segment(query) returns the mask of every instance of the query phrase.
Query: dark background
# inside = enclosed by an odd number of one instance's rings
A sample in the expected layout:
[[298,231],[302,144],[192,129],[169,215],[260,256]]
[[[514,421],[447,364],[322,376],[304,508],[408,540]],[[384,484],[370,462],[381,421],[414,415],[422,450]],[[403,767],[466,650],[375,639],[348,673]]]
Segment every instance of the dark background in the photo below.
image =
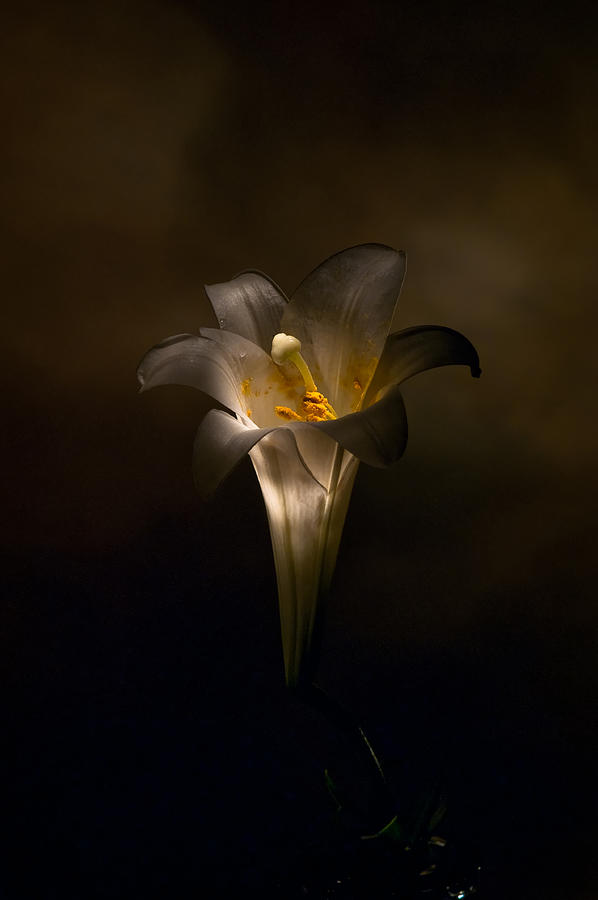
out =
[[134,370],[145,349],[167,335],[215,323],[201,284],[226,280],[247,266],[265,271],[289,291],[325,256],[352,244],[375,240],[408,250],[400,325],[443,323],[463,331],[479,349],[483,373],[478,383],[460,369],[429,372],[405,386],[411,440],[404,459],[391,471],[360,469],[341,547],[321,667],[321,684],[359,715],[402,792],[416,791],[443,767],[460,835],[480,843],[488,898],[595,898],[596,613],[595,609],[596,249],[597,22],[593,4],[568,4],[551,16],[543,4],[264,3],[21,3],[5,18],[1,37],[3,120],[3,430],[7,479],[2,656],[7,671],[4,861],[0,897],[194,897],[207,888],[213,894],[294,897],[335,828],[321,773],[340,750],[326,723],[289,700],[283,684],[273,567],[263,506],[250,464],[244,463],[209,504],[193,495],[189,458],[195,429],[210,401],[187,388],[163,388],[138,397]]

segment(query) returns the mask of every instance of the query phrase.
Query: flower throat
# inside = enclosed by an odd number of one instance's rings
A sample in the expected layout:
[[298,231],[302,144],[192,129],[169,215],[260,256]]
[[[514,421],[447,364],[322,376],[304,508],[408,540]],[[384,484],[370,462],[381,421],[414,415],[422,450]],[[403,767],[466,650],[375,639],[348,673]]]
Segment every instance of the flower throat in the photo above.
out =
[[301,354],[301,343],[295,336],[279,333],[273,337],[271,354],[272,360],[279,366],[287,362],[293,363],[301,375],[305,385],[305,393],[299,405],[299,412],[285,406],[275,406],[275,413],[282,419],[288,421],[296,421],[319,422],[336,419],[337,415],[328,400],[318,389],[314,381],[308,366]]

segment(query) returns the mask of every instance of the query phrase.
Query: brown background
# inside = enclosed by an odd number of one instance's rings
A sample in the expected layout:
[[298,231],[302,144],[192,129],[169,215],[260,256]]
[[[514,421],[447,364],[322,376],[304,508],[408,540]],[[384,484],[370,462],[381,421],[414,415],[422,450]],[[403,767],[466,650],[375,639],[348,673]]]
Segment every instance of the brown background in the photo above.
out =
[[[411,759],[419,778],[443,753],[471,830],[485,835],[489,896],[558,896],[593,897],[596,639],[595,581],[596,429],[596,20],[592,4],[570,6],[551,18],[542,5],[264,3],[239,5],[129,1],[120,3],[19,3],[3,25],[3,342],[7,493],[4,543],[8,553],[3,639],[9,679],[9,767],[15,848],[40,860],[48,898],[75,886],[82,896],[133,896],[139,872],[179,897],[213,876],[232,897],[243,886],[276,882],[275,857],[301,876],[303,836],[329,813],[319,780],[324,737],[289,706],[282,687],[273,575],[264,513],[251,468],[245,463],[207,506],[192,491],[189,460],[194,432],[210,401],[188,389],[166,388],[138,397],[134,369],[145,350],[164,336],[215,323],[201,286],[250,267],[265,271],[289,291],[325,256],[352,244],[376,240],[408,250],[400,324],[442,323],[463,331],[478,348],[484,375],[475,383],[461,369],[428,372],[405,387],[411,439],[405,458],[392,471],[360,471],[341,549],[322,667],[321,682],[366,718],[386,754]],[[246,822],[233,839],[222,836],[232,811]],[[14,896],[34,896],[17,878]]]

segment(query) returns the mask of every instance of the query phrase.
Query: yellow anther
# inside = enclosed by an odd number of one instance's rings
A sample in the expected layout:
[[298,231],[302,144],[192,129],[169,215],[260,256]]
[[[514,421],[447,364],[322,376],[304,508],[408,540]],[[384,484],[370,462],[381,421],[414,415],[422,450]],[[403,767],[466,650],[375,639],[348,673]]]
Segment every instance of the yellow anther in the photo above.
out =
[[336,415],[333,410],[327,399],[321,392],[315,391],[307,391],[301,402],[301,407],[304,412],[307,421],[323,421],[335,419]]
[[317,404],[327,403],[328,401],[321,392],[315,390],[313,391],[307,391],[303,399],[305,402],[309,402]]
[[282,406],[275,406],[275,412],[279,417],[284,419],[288,421],[303,421],[302,417],[288,407]]

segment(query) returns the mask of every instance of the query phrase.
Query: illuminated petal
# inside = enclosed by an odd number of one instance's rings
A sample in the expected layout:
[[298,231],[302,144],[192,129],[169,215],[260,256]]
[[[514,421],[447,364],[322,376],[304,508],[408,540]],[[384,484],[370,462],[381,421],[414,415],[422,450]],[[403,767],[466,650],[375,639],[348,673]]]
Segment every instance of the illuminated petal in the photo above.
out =
[[300,462],[306,474],[323,490],[329,490],[331,465],[338,445],[326,435],[306,423],[293,424],[259,429],[249,419],[238,419],[221,410],[211,410],[203,419],[196,434],[193,452],[193,474],[196,487],[202,495],[209,496],[252,448],[265,437],[275,432],[287,432],[284,445]]
[[302,343],[302,353],[311,369],[316,382],[341,416],[356,409],[363,390],[367,387],[384,346],[404,276],[406,263],[405,254],[380,244],[366,244],[345,250],[332,256],[315,269],[300,285],[283,313],[281,330],[298,338]]
[[268,354],[255,344],[237,334],[222,330],[202,328],[201,335],[220,348],[228,363],[234,379],[239,386],[242,394],[243,413],[248,416],[260,427],[273,427],[282,425],[282,420],[275,414],[275,406],[280,405],[296,409],[304,392],[304,386],[298,371],[293,367],[289,367],[290,373],[276,365]]
[[280,331],[281,318],[288,301],[281,289],[264,274],[254,271],[248,271],[239,274],[229,282],[207,285],[205,288],[221,328],[240,335],[253,342],[269,353],[273,336]]
[[455,330],[442,326],[416,326],[389,335],[377,370],[369,390],[367,399],[373,400],[381,389],[390,384],[399,384],[416,374],[429,369],[449,365],[466,365],[470,367],[472,376],[479,377],[480,371],[478,354],[468,339]]
[[356,475],[359,467],[359,460],[349,452],[345,451],[342,458],[341,472],[331,512],[325,551],[324,555],[321,585],[324,593],[328,592],[334,571],[344,524]]
[[203,419],[196,434],[193,451],[193,475],[196,488],[205,497],[209,496],[255,444],[264,437],[264,430],[245,424],[223,410],[210,410]]
[[331,488],[330,482],[332,466],[338,446],[335,440],[312,424],[302,423],[289,423],[288,427],[296,442],[298,451],[306,466],[316,480],[327,490]]
[[177,384],[191,386],[204,392],[233,411],[256,420],[260,426],[273,426],[282,424],[275,412],[275,405],[297,406],[303,391],[300,377],[296,371],[289,379],[262,349],[238,335],[216,329],[202,329],[201,336],[182,334],[169,338],[152,348],[142,360],[137,372],[142,391],[164,384]]
[[324,491],[307,473],[293,449],[292,435],[285,429],[279,429],[253,448],[250,454],[260,483],[267,511],[277,576],[283,652],[287,684],[292,685],[313,679],[319,640],[318,635],[322,608],[325,603],[330,576],[333,570],[356,467],[352,468],[338,484],[338,475],[342,467],[343,451],[338,447],[332,463],[330,491]]
[[241,383],[231,365],[231,360],[219,345],[199,336],[188,334],[180,334],[168,338],[155,346],[144,356],[137,370],[137,376],[143,392],[159,385],[172,384],[185,385],[201,390],[231,410],[245,414],[241,389]]

